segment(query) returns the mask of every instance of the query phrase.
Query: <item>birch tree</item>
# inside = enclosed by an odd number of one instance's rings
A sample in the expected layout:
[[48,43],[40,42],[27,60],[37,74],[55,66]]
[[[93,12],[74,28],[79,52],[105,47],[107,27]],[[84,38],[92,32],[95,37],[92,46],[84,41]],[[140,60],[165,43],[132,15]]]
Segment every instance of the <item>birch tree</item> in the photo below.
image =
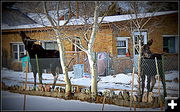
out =
[[[64,76],[65,83],[66,83],[65,91],[67,95],[70,95],[71,91],[71,84],[68,74],[68,68],[66,64],[66,60],[64,47],[62,34],[61,33],[63,26],[64,26],[69,22],[70,18],[70,16],[68,16],[68,18],[63,24],[60,29],[59,25],[60,27],[59,20],[55,20],[49,15],[47,7],[47,3],[45,2],[43,2],[43,6],[44,12],[47,18],[51,24],[52,26],[52,28],[55,33],[57,41],[59,52],[60,57],[60,61],[62,68]],[[57,18],[59,15],[59,1],[57,4]],[[69,3],[69,15],[71,10],[70,7],[70,1]]]
[[[77,38],[72,35],[73,36],[67,36],[67,39],[74,45],[86,53],[87,55],[90,67],[91,79],[91,94],[92,98],[95,98],[97,94],[97,76],[98,78],[97,69],[97,64],[96,53],[93,48],[96,37],[96,35],[101,24],[104,18],[108,13],[108,11],[105,12],[102,17],[99,17],[100,11],[102,6],[109,6],[109,4],[105,3],[105,4],[96,1],[95,3],[94,1],[94,5],[92,3],[91,7],[94,6],[93,8],[93,14],[91,18],[90,14],[91,15],[89,11],[88,11],[89,13],[85,15],[81,15],[83,18],[84,23],[82,28],[81,29],[82,32],[78,32],[83,34],[82,35],[84,36]],[[114,4],[110,4],[110,8],[108,9],[111,9],[112,8]],[[76,42],[72,40],[77,40],[80,42],[78,43],[74,43]],[[83,41],[85,41],[85,44],[83,44]],[[93,21],[90,20],[92,19]],[[88,10],[90,10],[89,8]]]

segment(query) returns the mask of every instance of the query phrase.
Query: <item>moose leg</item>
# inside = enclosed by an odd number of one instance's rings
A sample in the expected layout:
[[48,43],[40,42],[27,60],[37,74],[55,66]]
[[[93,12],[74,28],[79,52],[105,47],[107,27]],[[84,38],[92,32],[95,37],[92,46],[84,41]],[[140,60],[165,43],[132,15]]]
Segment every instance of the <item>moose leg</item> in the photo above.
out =
[[54,90],[55,87],[58,76],[59,75],[53,75],[54,77],[54,82],[52,87]]
[[164,74],[160,74],[160,78],[163,86],[164,93],[164,97],[168,96],[167,95],[166,88],[165,78]]
[[151,78],[151,85],[150,92],[152,92],[155,84],[156,83],[156,79],[154,74]]
[[33,72],[34,78],[34,90],[36,90],[36,76],[37,72],[35,71]]
[[150,84],[151,80],[151,76],[150,73],[147,77],[147,97],[148,97],[150,90]]
[[[54,90],[58,76],[58,72],[56,71],[55,73],[55,70],[52,70],[52,73],[54,77],[54,82],[52,87]],[[57,73],[56,74],[56,72],[57,72]]]
[[42,84],[42,71],[39,71],[38,76],[39,74],[39,83]]
[[145,85],[145,74],[142,74],[141,78],[142,80],[142,90],[141,99],[143,97]]
[[52,69],[52,73],[54,77],[54,82],[52,88],[54,89],[56,84],[57,78],[58,80],[59,71],[59,67],[52,67],[57,69]]

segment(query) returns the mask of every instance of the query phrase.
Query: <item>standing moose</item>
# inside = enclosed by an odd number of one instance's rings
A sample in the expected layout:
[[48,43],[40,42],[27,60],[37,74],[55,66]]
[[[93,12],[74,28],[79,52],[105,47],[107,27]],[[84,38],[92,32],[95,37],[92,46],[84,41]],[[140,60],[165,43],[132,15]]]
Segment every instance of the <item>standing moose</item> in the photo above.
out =
[[[47,69],[50,68],[51,70],[51,72],[54,77],[54,82],[52,87],[54,90],[55,86],[58,76],[59,73],[62,73],[62,69],[59,59],[59,51],[55,50],[47,50],[45,49],[40,45],[34,43],[38,40],[32,39],[25,34],[26,33],[22,31],[19,33],[25,46],[25,49],[28,53],[30,57],[30,62],[32,67],[32,71],[34,76],[34,91],[36,88],[36,75],[38,71],[39,73],[38,72],[39,77],[39,81],[41,85],[42,83],[42,71],[43,69]],[[37,61],[36,58],[36,54],[38,59]],[[37,62],[38,60],[38,67],[36,62]],[[38,70],[39,67],[39,72]]]
[[[166,96],[167,92],[166,94],[166,89],[164,77],[165,77],[163,73],[162,58],[162,54],[152,53],[150,50],[150,46],[152,45],[153,41],[152,39],[148,41],[146,45],[145,43],[142,48],[141,69],[142,86],[142,96],[144,92],[145,82],[145,76],[147,76],[147,96],[148,96],[150,91],[151,93],[153,89],[156,82],[155,75],[157,75],[157,73],[155,61],[155,57],[157,58],[159,73],[161,80],[161,81],[163,85],[164,92],[164,96]],[[150,84],[151,82],[151,86]]]

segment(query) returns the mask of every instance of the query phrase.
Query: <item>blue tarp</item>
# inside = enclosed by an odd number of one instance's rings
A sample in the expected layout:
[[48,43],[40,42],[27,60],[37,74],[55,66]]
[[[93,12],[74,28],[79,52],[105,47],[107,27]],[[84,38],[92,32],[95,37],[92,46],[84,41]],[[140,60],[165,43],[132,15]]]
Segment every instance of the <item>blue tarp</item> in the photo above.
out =
[[[24,73],[26,69],[26,65],[28,61],[29,67],[30,68],[30,60],[29,56],[26,56],[26,55],[22,57],[21,56],[22,66],[22,70]],[[29,70],[30,70],[31,69],[29,69]]]

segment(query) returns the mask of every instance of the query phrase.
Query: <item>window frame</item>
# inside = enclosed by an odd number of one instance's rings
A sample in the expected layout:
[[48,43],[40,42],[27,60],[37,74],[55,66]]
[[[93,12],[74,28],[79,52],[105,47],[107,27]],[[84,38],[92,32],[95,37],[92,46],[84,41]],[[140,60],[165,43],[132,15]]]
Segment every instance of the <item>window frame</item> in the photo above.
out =
[[[17,61],[21,61],[20,56],[21,53],[25,53],[23,54],[26,55],[25,45],[22,43],[24,42],[10,42],[11,50],[12,55],[11,55],[13,59],[13,60]],[[22,45],[25,47],[23,49],[25,50],[22,52],[20,52],[20,45]],[[16,45],[17,47],[17,51],[14,51],[13,46]],[[17,53],[18,57],[17,55],[17,59],[16,60],[14,54]]]
[[[131,37],[116,37],[116,46],[117,50],[118,51],[118,49],[122,48],[126,48],[126,53],[128,52],[128,39]],[[121,47],[117,46],[117,42],[119,41],[126,41],[126,47]],[[117,51],[117,55],[117,57],[126,57],[126,54],[124,55],[118,55],[118,52]]]
[[[175,52],[173,53],[165,52],[168,54],[174,54],[179,53],[179,39],[178,41],[179,37],[178,35],[162,35],[163,39],[163,42],[164,40],[164,38],[170,38],[174,37],[175,39]],[[164,48],[164,42],[163,43],[163,50]],[[163,51],[164,53],[164,50]]]
[[55,49],[46,49],[46,42],[51,42],[51,43],[55,42],[57,44],[57,41],[55,40],[44,40],[42,43],[42,47],[47,50],[58,50],[58,45],[57,45],[57,49],[53,48]]

